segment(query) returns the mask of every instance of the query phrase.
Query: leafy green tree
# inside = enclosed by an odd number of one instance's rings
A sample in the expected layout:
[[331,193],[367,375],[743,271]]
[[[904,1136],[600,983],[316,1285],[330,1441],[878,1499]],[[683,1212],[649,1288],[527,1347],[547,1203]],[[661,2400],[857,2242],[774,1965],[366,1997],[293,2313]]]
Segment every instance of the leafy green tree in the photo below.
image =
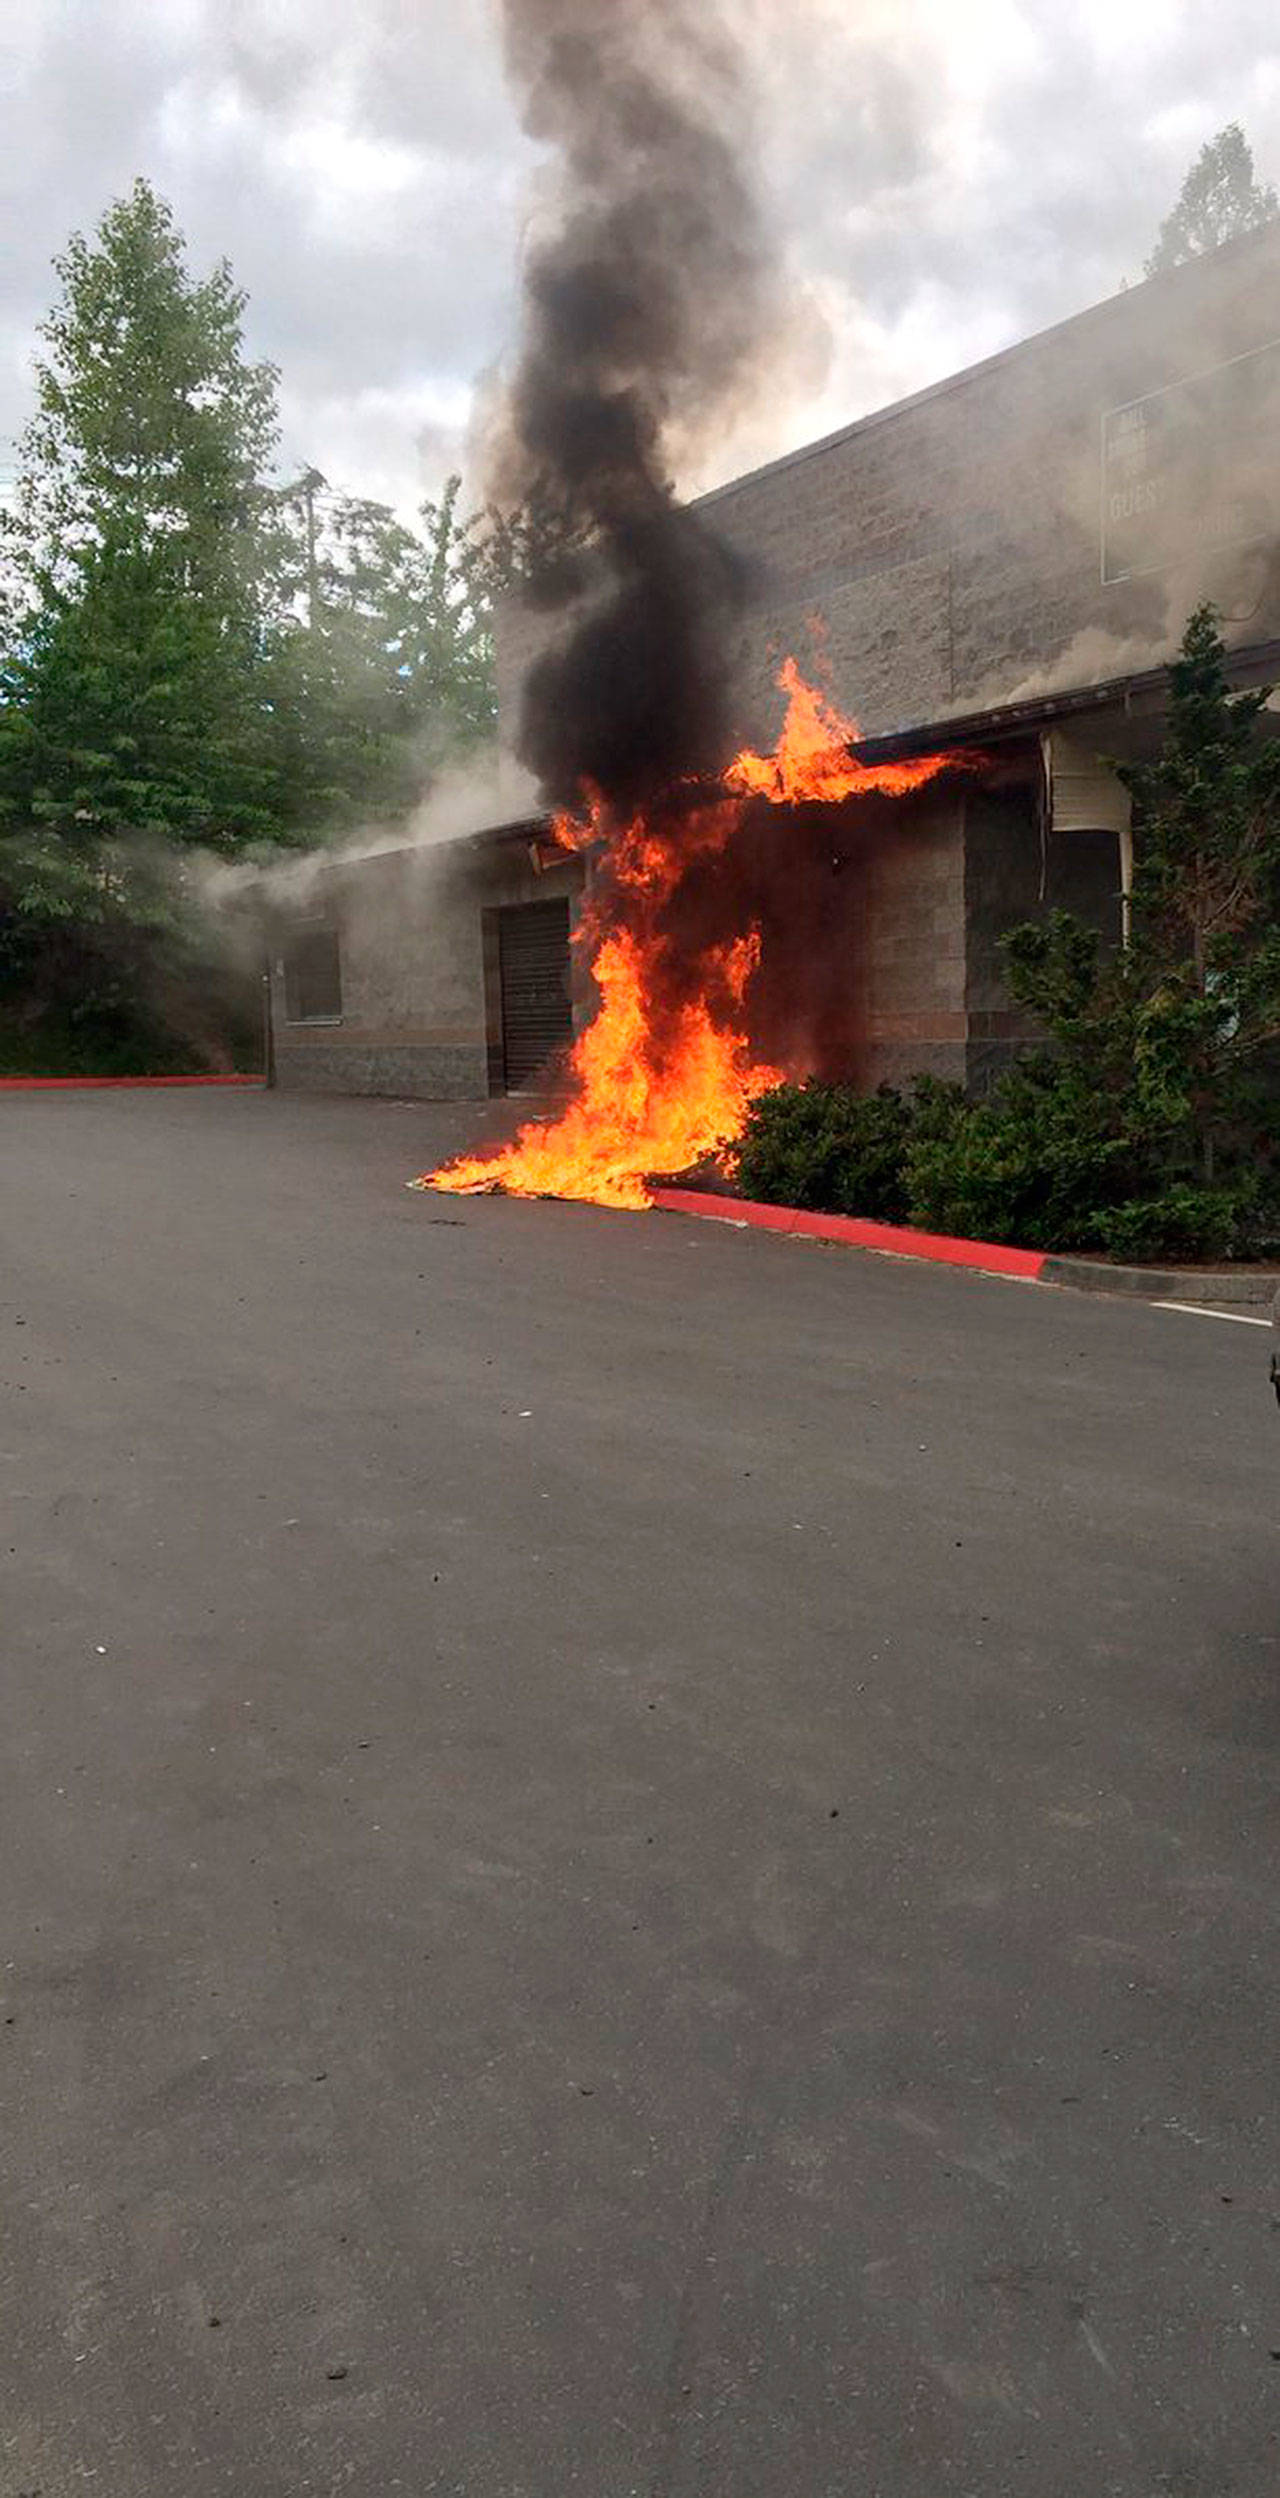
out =
[[1252,152],[1239,122],[1231,122],[1205,144],[1186,177],[1177,202],[1163,222],[1154,251],[1144,266],[1148,278],[1173,268],[1275,218],[1280,211],[1275,187],[1257,182]]
[[599,578],[599,555],[588,526],[572,513],[545,478],[523,502],[510,508],[491,503],[468,524],[468,564],[471,578],[488,600],[514,593],[545,607],[564,605],[577,593],[587,591]]
[[243,342],[244,297],[225,262],[195,279],[168,206],[142,180],[108,210],[91,240],[75,235],[55,265],[61,286],[36,366],[36,412],[23,440],[15,509],[0,523],[0,1006],[11,1033],[25,1020],[100,1053],[154,1045],[154,1000],[198,988],[191,874],[181,865],[195,847],[233,853],[257,843],[318,840],[353,823],[404,815],[441,764],[491,733],[494,717],[489,594],[472,523],[460,519],[456,478],[412,530],[379,504],[328,495],[314,470],[291,489],[269,482],[277,438],[275,368],[248,359]]
[[406,528],[384,505],[343,498],[335,514],[331,548],[319,565],[319,592],[325,629],[354,682],[364,679],[365,699],[378,705],[392,735],[412,743],[418,756],[417,789],[434,766],[491,738],[495,725],[490,607],[476,549],[477,522],[459,518],[460,477],[452,475],[439,498],[420,506],[421,530]]
[[410,645],[412,671],[422,716],[435,724],[434,733],[451,752],[468,751],[492,741],[497,723],[491,596],[484,563],[481,516],[459,518],[460,477],[449,477],[439,500],[421,505],[423,561]]
[[1280,742],[1258,734],[1267,691],[1230,694],[1224,646],[1213,609],[1204,605],[1191,616],[1171,675],[1170,706],[1162,750],[1150,764],[1121,767],[1135,803],[1134,869],[1128,944],[1104,962],[1093,934],[1065,915],[1013,932],[1006,946],[1013,992],[1043,1019],[1070,1060],[1085,1071],[1097,1102],[1110,1102],[1113,1130],[1124,1132],[1152,1169],[1212,1186],[1222,1167],[1274,1144],[1278,1110],[1271,1059],[1280,1037]]
[[409,528],[383,504],[342,495],[316,507],[314,490],[296,499],[292,582],[296,615],[281,639],[279,722],[290,753],[285,777],[288,808],[313,824],[403,815],[441,767],[491,739],[496,726],[490,593],[477,551],[477,522],[458,518],[460,480],[453,476],[438,502],[423,503],[421,531]]

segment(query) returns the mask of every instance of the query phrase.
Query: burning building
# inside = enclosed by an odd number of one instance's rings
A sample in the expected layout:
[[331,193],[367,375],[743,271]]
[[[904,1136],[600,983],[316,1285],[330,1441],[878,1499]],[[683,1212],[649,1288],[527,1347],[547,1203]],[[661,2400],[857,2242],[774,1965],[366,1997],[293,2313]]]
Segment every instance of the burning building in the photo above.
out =
[[[273,1002],[277,1080],[295,1086],[465,1100],[549,1085],[576,1050],[578,1099],[604,1061],[616,1096],[638,1068],[679,1068],[679,1084],[635,1107],[634,1145],[652,1170],[682,1168],[707,1123],[670,1117],[673,1091],[710,1083],[723,1118],[774,1072],[842,1074],[868,1086],[929,1071],[983,1088],[1024,1035],[1001,982],[1001,931],[1056,906],[1072,909],[1120,942],[1129,859],[1129,806],[1113,762],[1148,752],[1160,734],[1167,661],[1192,605],[1207,596],[1219,606],[1240,686],[1280,675],[1280,229],[1274,226],[1129,291],[682,509],[661,495],[654,447],[632,405],[602,433],[598,340],[623,318],[591,251],[566,265],[563,233],[532,285],[540,307],[516,396],[524,451],[555,459],[574,517],[605,543],[605,592],[579,572],[561,600],[512,596],[499,621],[501,731],[537,773],[547,810],[468,839],[333,867],[320,897],[276,947]],[[526,1183],[556,1182],[535,1156]]]

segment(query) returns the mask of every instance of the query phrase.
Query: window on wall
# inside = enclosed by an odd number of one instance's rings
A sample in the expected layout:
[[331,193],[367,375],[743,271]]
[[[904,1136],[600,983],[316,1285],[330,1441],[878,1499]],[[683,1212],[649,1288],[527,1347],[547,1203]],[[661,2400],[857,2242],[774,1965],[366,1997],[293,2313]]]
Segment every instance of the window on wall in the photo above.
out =
[[338,933],[332,926],[314,924],[297,929],[289,940],[284,953],[286,1020],[293,1023],[341,1020],[342,1011],[340,960]]

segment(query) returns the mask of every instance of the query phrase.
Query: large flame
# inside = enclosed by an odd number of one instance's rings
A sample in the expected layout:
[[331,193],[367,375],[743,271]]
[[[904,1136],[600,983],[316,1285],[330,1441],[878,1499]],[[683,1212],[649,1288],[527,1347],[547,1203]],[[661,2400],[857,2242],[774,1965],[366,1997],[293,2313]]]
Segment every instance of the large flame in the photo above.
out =
[[[600,996],[600,1009],[573,1049],[574,1096],[555,1122],[526,1124],[512,1144],[495,1157],[458,1160],[423,1184],[465,1192],[500,1186],[511,1193],[578,1198],[620,1208],[643,1208],[651,1202],[647,1174],[682,1171],[739,1131],[751,1095],[776,1079],[771,1069],[751,1064],[743,1035],[701,999],[677,1011],[676,1023],[657,1064],[648,1043],[645,967],[641,945],[632,931],[621,928],[601,940],[591,968]],[[706,969],[736,1013],[759,952],[758,939],[751,933],[731,943]]]
[[751,1098],[779,1080],[779,1071],[753,1054],[748,1035],[747,993],[761,956],[755,928],[707,951],[674,982],[661,911],[695,861],[728,848],[752,800],[790,806],[909,791],[971,757],[941,752],[905,763],[862,765],[851,752],[857,729],[805,680],[790,658],[778,678],[789,699],[785,724],[772,755],[741,751],[724,775],[723,795],[684,793],[652,816],[616,821],[598,797],[580,819],[559,818],[555,836],[565,848],[600,847],[604,870],[588,900],[575,940],[588,949],[600,1006],[570,1052],[568,1102],[554,1119],[526,1123],[511,1143],[486,1155],[460,1158],[413,1184],[464,1193],[497,1189],[525,1196],[550,1195],[639,1210],[652,1202],[651,1182],[721,1156],[740,1131]]
[[875,794],[900,796],[920,788],[946,767],[971,763],[971,756],[939,752],[903,762],[860,763],[851,750],[859,732],[818,689],[805,681],[793,656],[782,664],[777,682],[788,697],[787,715],[775,750],[766,756],[744,749],[724,774],[727,787],[781,804],[834,802]]

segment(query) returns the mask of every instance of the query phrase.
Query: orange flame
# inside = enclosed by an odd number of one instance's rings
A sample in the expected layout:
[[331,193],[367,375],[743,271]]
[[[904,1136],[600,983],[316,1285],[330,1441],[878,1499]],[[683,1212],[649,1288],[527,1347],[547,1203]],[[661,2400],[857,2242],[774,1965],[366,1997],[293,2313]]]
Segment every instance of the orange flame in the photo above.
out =
[[948,766],[967,764],[973,759],[968,755],[937,753],[903,762],[860,763],[849,750],[858,737],[857,725],[840,713],[821,692],[802,678],[796,661],[789,656],[781,667],[778,683],[788,696],[788,712],[777,746],[769,756],[744,749],[724,773],[727,786],[742,793],[767,797],[772,803],[835,802],[871,794],[899,796],[919,788]]
[[938,754],[901,764],[860,765],[849,751],[857,730],[786,660],[778,681],[789,697],[785,726],[771,756],[742,751],[724,774],[725,796],[618,823],[594,794],[581,820],[557,818],[553,837],[568,850],[603,841],[608,869],[607,899],[589,902],[577,939],[595,946],[591,967],[600,1007],[570,1053],[571,1098],[555,1119],[526,1123],[512,1143],[487,1155],[461,1158],[412,1184],[463,1193],[499,1189],[522,1196],[550,1195],[637,1210],[652,1203],[650,1181],[720,1156],[739,1132],[752,1097],[779,1080],[779,1071],[754,1058],[746,1029],[745,998],[760,957],[760,934],[752,929],[701,957],[698,995],[675,1007],[663,1003],[663,937],[656,917],[695,860],[727,847],[753,798],[781,805],[911,791],[967,756]]
[[[602,939],[592,966],[601,1001],[599,1011],[574,1048],[572,1065],[578,1091],[554,1123],[530,1122],[500,1155],[457,1160],[424,1184],[464,1192],[501,1187],[509,1193],[583,1199],[611,1207],[641,1209],[652,1202],[645,1174],[682,1171],[737,1134],[752,1095],[777,1079],[771,1068],[750,1065],[745,1039],[701,998],[680,1011],[657,1065],[649,1043],[645,964],[636,934],[621,928]],[[759,954],[759,939],[750,934],[717,951],[707,964],[709,984],[717,981],[735,1013]]]

